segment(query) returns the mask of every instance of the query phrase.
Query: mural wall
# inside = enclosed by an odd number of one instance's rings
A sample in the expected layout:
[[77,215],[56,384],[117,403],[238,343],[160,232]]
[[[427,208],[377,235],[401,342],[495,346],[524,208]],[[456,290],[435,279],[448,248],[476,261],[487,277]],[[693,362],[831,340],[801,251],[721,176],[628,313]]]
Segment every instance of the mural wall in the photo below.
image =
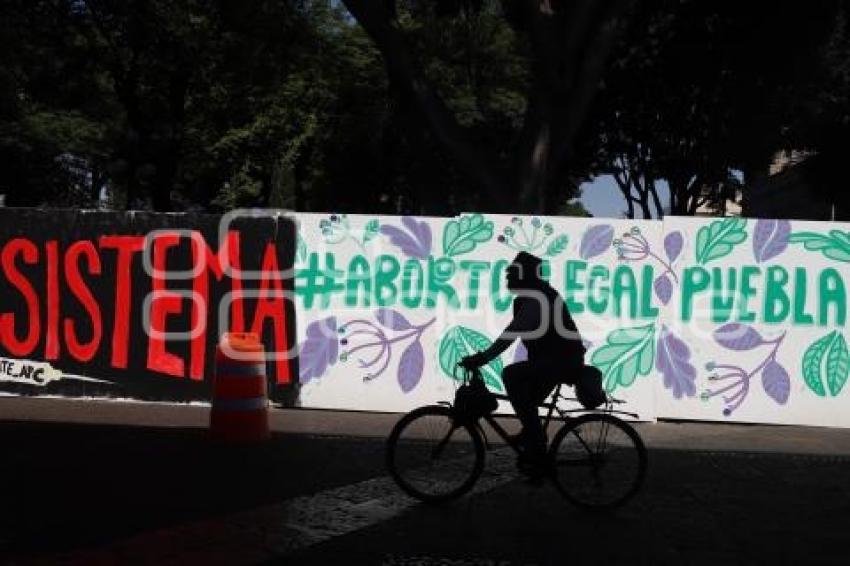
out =
[[[586,360],[603,371],[605,388],[643,419],[670,418],[850,427],[846,383],[850,373],[846,282],[850,273],[850,228],[847,224],[734,218],[708,219],[667,217],[664,222],[468,214],[442,218],[297,213],[297,223],[265,213],[231,219],[212,216],[136,214],[0,209],[0,392],[178,400],[209,399],[213,347],[224,330],[260,332],[270,356],[266,365],[276,399],[290,406],[402,412],[422,404],[451,399],[458,384],[454,365],[464,356],[486,348],[511,319],[512,294],[506,290],[504,270],[517,251],[528,251],[543,258],[550,283],[564,296],[587,346]],[[526,354],[517,343],[483,369],[489,388],[502,392],[501,370]]]
[[[450,219],[299,214],[300,234],[296,264],[298,328],[301,349],[300,402],[303,406],[400,411],[425,403],[450,399],[456,385],[451,366],[464,355],[486,348],[509,321],[511,296],[504,287],[504,268],[517,251],[527,250],[545,259],[551,283],[563,294],[589,349],[585,359],[603,371],[606,389],[646,419],[669,418],[840,426],[850,426],[850,413],[841,397],[850,371],[850,352],[845,331],[847,312],[846,282],[850,273],[850,228],[843,224],[732,218],[710,219],[668,217],[663,222],[590,219],[494,216],[470,213]],[[489,387],[501,392],[500,369],[525,355],[516,345],[484,370]]]
[[[281,218],[236,218],[230,223],[217,216],[18,209],[0,209],[0,392],[86,396],[109,396],[172,400],[209,399],[214,349],[221,333],[227,330],[260,332],[269,351],[294,351],[294,311],[291,299],[295,222]],[[283,355],[269,360],[268,373],[282,398],[295,389],[294,369]]]
[[[422,404],[452,399],[457,382],[455,365],[463,357],[487,347],[511,319],[512,296],[505,287],[505,268],[518,251],[528,251],[544,259],[551,283],[562,292],[588,346],[588,358],[604,371],[606,389],[626,400],[642,418],[655,419],[652,376],[658,311],[655,282],[668,270],[660,251],[661,225],[657,222],[610,221],[590,219],[498,216],[471,213],[452,218],[434,218],[299,214],[299,239],[296,257],[296,286],[300,359],[301,405],[311,407],[405,411]],[[482,370],[491,390],[502,392],[501,368],[526,355],[518,343]]]
[[850,369],[850,352],[847,345],[847,303],[846,282],[850,280],[850,225],[835,223],[729,218],[721,219],[665,218],[665,243],[672,242],[682,250],[669,275],[678,280],[661,316],[668,337],[659,380],[671,395],[659,395],[658,414],[665,417],[750,422],[850,426],[850,404],[845,387]]

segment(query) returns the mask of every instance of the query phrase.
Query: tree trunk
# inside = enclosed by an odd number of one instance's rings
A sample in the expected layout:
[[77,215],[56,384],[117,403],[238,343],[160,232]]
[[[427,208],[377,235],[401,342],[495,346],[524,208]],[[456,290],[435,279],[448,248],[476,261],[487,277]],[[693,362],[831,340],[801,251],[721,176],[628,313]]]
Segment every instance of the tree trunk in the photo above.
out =
[[650,177],[646,182],[646,186],[648,191],[652,197],[654,206],[656,211],[656,218],[659,219],[663,218],[664,214],[664,211],[659,198],[654,178]]
[[652,219],[653,217],[651,209],[649,203],[649,196],[648,192],[640,192],[639,202],[641,209],[642,214],[644,219]]
[[421,65],[416,62],[394,18],[394,7],[392,2],[369,0],[342,0],[346,7],[373,40],[384,58],[389,76],[400,86],[404,88],[416,103],[424,119],[439,142],[455,159],[460,169],[486,194],[486,202],[492,211],[507,212],[509,208],[508,196],[511,192],[502,172],[488,159],[487,155],[460,125],[424,75]]
[[495,155],[482,148],[457,121],[429,83],[406,43],[395,16],[395,2],[391,0],[343,0],[344,5],[372,39],[384,57],[390,78],[408,91],[435,137],[460,168],[482,192],[487,209],[499,212],[511,211],[512,204],[524,212],[547,212],[547,194],[562,167],[566,167],[572,157],[574,140],[594,97],[617,31],[612,23],[626,3],[622,0],[579,0],[557,9],[537,1],[524,1],[520,10],[523,23],[518,25],[528,32],[534,55],[533,83],[513,176],[509,176],[495,161]]
[[549,179],[550,167],[552,109],[551,100],[546,89],[539,85],[533,92],[525,119],[525,125],[518,153],[519,160],[518,169],[518,189],[514,212],[525,214],[544,214],[546,210],[546,191]]

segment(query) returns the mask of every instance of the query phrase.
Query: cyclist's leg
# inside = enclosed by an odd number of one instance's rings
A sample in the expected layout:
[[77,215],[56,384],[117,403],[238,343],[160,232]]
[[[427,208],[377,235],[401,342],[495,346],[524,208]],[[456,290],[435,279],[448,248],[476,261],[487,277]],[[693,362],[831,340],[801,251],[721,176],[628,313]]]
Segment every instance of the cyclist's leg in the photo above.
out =
[[540,459],[546,453],[546,438],[538,412],[539,405],[551,392],[555,385],[551,377],[547,376],[541,365],[526,361],[508,365],[503,372],[503,381],[513,408],[523,427],[522,439],[529,456],[533,459]]

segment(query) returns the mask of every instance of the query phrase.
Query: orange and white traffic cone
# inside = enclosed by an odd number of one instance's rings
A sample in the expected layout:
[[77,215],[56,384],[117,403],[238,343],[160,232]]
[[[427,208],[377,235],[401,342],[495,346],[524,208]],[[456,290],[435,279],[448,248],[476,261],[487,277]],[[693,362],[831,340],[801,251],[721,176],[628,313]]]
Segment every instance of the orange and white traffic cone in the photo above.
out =
[[212,407],[210,417],[210,434],[213,439],[234,442],[253,442],[267,440],[270,436],[268,410],[267,380],[264,356],[264,348],[256,333],[227,333],[223,337],[216,351]]

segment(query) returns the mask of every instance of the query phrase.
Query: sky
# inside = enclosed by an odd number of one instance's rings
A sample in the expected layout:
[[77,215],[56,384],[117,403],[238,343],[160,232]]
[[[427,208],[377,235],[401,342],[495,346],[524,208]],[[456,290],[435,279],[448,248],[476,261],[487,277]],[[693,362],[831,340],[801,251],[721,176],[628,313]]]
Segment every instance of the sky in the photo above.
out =
[[[595,217],[622,218],[626,208],[624,198],[612,176],[608,175],[598,177],[591,182],[586,183],[581,186],[582,194],[580,200],[587,210]],[[664,208],[669,207],[669,191],[666,183],[662,181],[658,183],[660,197]],[[640,217],[640,211],[635,214]]]

